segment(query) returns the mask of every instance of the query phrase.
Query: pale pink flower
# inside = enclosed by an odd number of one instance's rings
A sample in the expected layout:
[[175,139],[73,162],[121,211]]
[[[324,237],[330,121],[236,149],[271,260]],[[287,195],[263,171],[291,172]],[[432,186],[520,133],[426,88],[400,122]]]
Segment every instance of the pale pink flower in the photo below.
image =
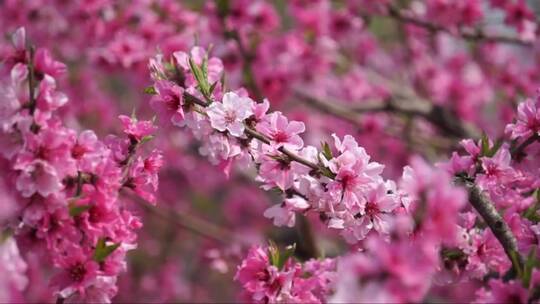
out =
[[245,127],[243,121],[252,115],[252,107],[253,101],[247,97],[241,97],[233,92],[229,92],[223,95],[223,102],[214,102],[208,107],[206,112],[210,119],[211,126],[219,131],[223,132],[227,130],[232,136],[239,137],[243,135]]
[[289,122],[287,118],[280,112],[273,112],[265,117],[257,126],[257,129],[262,133],[270,138],[271,146],[276,149],[283,147],[287,149],[298,150],[302,148],[304,144],[302,138],[298,135],[305,131],[305,126],[303,122],[295,121]]
[[295,223],[295,213],[303,211],[310,207],[309,203],[304,199],[298,196],[294,196],[290,198],[286,198],[282,204],[277,204],[267,209],[264,213],[264,217],[268,218],[273,220],[274,225],[278,226],[284,226],[293,227]]
[[400,205],[400,202],[395,195],[387,193],[387,189],[384,184],[379,184],[377,187],[367,192],[366,197],[366,204],[362,215],[359,220],[360,238],[364,238],[371,229],[373,229],[382,234],[388,234],[394,217],[390,214]]
[[21,191],[22,195],[25,197],[29,197],[36,193],[46,197],[59,191],[63,188],[61,181],[54,167],[45,161],[36,159],[25,167],[21,172],[16,182],[17,190]]

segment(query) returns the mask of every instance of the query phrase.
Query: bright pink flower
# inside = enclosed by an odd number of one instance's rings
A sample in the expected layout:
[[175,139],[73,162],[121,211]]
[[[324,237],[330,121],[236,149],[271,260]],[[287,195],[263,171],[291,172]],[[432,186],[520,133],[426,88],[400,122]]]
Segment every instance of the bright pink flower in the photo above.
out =
[[232,136],[239,137],[243,135],[245,127],[244,126],[244,120],[253,114],[251,109],[253,102],[249,97],[241,97],[233,92],[229,92],[224,94],[222,102],[214,102],[208,107],[206,112],[209,117],[212,127],[222,132],[227,130]]
[[517,120],[514,124],[508,124],[506,127],[506,132],[511,134],[511,139],[521,138],[526,138],[534,134],[540,135],[540,95],[534,99],[528,99],[518,105]]
[[304,123],[297,121],[293,121],[289,122],[287,118],[280,112],[273,112],[265,117],[257,126],[257,130],[270,138],[271,142],[271,146],[275,149],[282,147],[293,150],[298,150],[302,148],[304,144],[302,138],[298,135],[305,131]]
[[58,288],[60,297],[66,298],[77,292],[84,294],[85,289],[93,284],[98,276],[99,266],[95,261],[93,261],[90,253],[86,253],[80,248],[73,247],[66,250],[69,250],[69,256],[57,257],[56,264],[64,270],[51,279],[51,285]]
[[169,121],[175,125],[181,126],[184,118],[184,113],[183,109],[184,103],[183,97],[184,89],[173,83],[167,80],[160,80],[155,83],[155,89],[158,95],[152,97],[150,102],[152,106],[168,124]]
[[48,75],[52,77],[56,78],[64,74],[67,69],[66,65],[58,61],[54,60],[49,51],[41,48],[36,51],[35,56],[35,71],[38,79],[43,79],[44,75]]
[[367,192],[365,207],[359,220],[358,228],[360,233],[359,237],[360,239],[364,238],[371,229],[373,229],[382,234],[388,234],[390,231],[390,227],[392,224],[392,216],[389,214],[400,205],[400,202],[395,195],[386,193],[388,192],[384,184],[379,184],[377,187]]
[[143,138],[152,134],[156,129],[152,121],[138,121],[137,119],[128,117],[129,116],[121,115],[119,117],[122,123],[124,128],[124,132],[136,141],[139,142]]

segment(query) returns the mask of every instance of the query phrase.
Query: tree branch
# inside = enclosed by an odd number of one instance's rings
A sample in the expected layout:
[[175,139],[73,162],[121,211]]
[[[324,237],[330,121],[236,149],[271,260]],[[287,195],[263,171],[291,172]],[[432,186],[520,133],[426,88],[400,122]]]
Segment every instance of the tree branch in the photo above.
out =
[[[480,188],[467,178],[459,177],[457,180],[458,184],[462,185],[467,189],[469,196],[469,201],[473,207],[483,219],[499,242],[513,265],[514,269],[521,269],[523,265],[523,259],[518,250],[516,238],[511,230],[491,201],[485,196]],[[515,259],[517,256],[517,262]]]
[[435,126],[442,132],[447,135],[457,138],[472,138],[477,137],[468,128],[464,127],[460,119],[448,110],[440,106],[432,104],[428,102],[399,102],[400,98],[392,97],[382,102],[363,103],[363,105],[348,108],[343,106],[343,102],[336,101],[332,102],[325,102],[298,89],[295,94],[299,99],[305,102],[309,105],[323,112],[330,113],[347,121],[354,123],[358,122],[357,113],[370,113],[383,112],[406,115],[407,116],[414,116],[423,118]]
[[528,146],[537,141],[540,141],[540,136],[537,134],[533,134],[527,139],[519,145],[518,145],[514,147],[510,150],[512,158],[518,162],[522,160],[526,155],[524,151]]
[[388,16],[393,18],[401,22],[412,24],[416,26],[421,27],[431,32],[444,32],[455,36],[457,35],[467,40],[474,41],[480,41],[497,42],[513,44],[528,47],[532,47],[534,43],[522,40],[518,37],[497,35],[499,36],[489,35],[480,29],[466,29],[462,27],[457,27],[457,33],[454,31],[441,25],[410,16],[393,6],[388,6]]

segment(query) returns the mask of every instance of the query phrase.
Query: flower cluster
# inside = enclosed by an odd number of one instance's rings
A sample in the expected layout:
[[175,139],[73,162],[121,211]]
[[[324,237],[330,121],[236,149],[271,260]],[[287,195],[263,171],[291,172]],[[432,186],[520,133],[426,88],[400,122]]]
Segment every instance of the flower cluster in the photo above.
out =
[[[65,72],[65,65],[54,60],[46,49],[27,49],[25,29],[21,27],[13,36],[14,50],[5,60],[10,63],[6,77],[2,79],[2,99],[0,135],[2,139],[1,160],[3,192],[3,196],[16,210],[10,218],[2,219],[12,225],[17,242],[26,249],[41,248],[42,255],[58,269],[56,274],[50,281],[58,298],[78,301],[109,302],[116,292],[116,277],[126,269],[125,258],[127,251],[136,247],[136,231],[143,223],[127,208],[126,201],[119,197],[119,192],[123,187],[132,189],[140,196],[154,202],[153,192],[157,189],[157,172],[162,165],[160,153],[154,150],[147,158],[138,154],[138,148],[147,140],[154,129],[151,122],[120,116],[127,139],[110,135],[102,142],[91,129],[79,132],[65,126],[57,110],[68,102],[67,96],[56,89],[56,78]],[[25,263],[14,262],[12,266],[17,267]]]
[[335,271],[336,267],[335,260],[330,259],[317,260],[313,259],[300,264],[289,256],[295,248],[288,248],[283,254],[274,246],[266,247],[254,246],[249,251],[247,256],[238,267],[235,278],[244,288],[246,300],[255,303],[325,303],[326,296],[329,292],[336,275]]
[[[258,169],[257,180],[261,182],[264,189],[277,189],[284,194],[283,202],[268,209],[263,215],[272,219],[276,225],[292,227],[295,223],[295,212],[318,212],[326,217],[328,227],[341,230],[344,237],[353,244],[362,240],[372,231],[382,234],[388,234],[392,223],[392,214],[408,206],[407,197],[398,189],[393,181],[386,180],[381,176],[384,166],[371,160],[364,148],[360,147],[351,135],[341,139],[334,135],[336,156],[328,144],[324,144],[325,152],[319,152],[316,147],[305,144],[300,136],[305,130],[304,122],[290,121],[280,112],[268,112],[269,104],[267,100],[257,103],[247,96],[244,90],[221,93],[219,78],[223,68],[218,58],[209,58],[202,48],[196,47],[190,53],[176,52],[169,71],[160,61],[161,57],[156,58],[149,63],[155,82],[155,94],[151,103],[164,120],[172,120],[173,114],[183,116],[181,123],[174,119],[173,123],[187,126],[203,144],[201,150],[214,163],[223,167],[228,175],[234,160],[244,163],[253,162]],[[174,83],[169,76],[172,72],[182,74],[185,78],[185,83]],[[164,107],[170,111],[163,114]]]

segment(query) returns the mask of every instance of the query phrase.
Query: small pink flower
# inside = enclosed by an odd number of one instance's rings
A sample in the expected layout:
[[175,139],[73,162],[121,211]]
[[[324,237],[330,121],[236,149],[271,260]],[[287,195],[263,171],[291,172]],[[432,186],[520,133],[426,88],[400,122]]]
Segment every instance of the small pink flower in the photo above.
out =
[[247,97],[241,97],[233,92],[229,92],[224,94],[222,103],[214,102],[207,108],[207,113],[210,119],[211,126],[219,131],[223,132],[227,130],[232,136],[239,137],[243,135],[245,127],[243,121],[252,115],[252,107],[253,101]]
[[16,182],[17,188],[21,192],[24,197],[29,197],[38,192],[41,196],[45,197],[58,192],[63,188],[61,181],[57,174],[55,168],[45,161],[37,159],[27,165],[21,172]]
[[138,120],[124,115],[120,115],[119,118],[123,125],[124,129],[124,133],[125,133],[138,142],[143,138],[152,134],[156,129],[152,121],[136,121]]
[[540,96],[536,98],[536,101],[532,99],[528,99],[518,105],[517,121],[512,124],[508,124],[506,127],[506,132],[511,134],[511,138],[514,139],[522,137],[523,138],[528,137],[534,134],[540,135]]
[[150,102],[152,107],[168,122],[169,121],[178,126],[181,126],[184,118],[184,113],[183,108],[184,102],[183,97],[184,89],[181,87],[167,80],[160,80],[155,83],[155,88],[158,94],[158,95],[152,97]]
[[52,56],[48,50],[44,49],[38,49],[36,52],[34,62],[35,60],[35,69],[38,79],[42,79],[44,75],[48,75],[55,78],[60,76],[64,74],[67,70],[66,65],[58,61],[54,60]]
[[84,294],[86,288],[92,285],[95,281],[99,270],[99,266],[96,262],[92,260],[91,252],[85,253],[82,248],[71,247],[65,249],[70,251],[68,256],[57,256],[56,264],[63,269],[63,272],[58,274],[51,279],[51,285],[58,288],[60,297],[66,298],[73,294],[78,292]]
[[302,138],[298,135],[305,131],[305,126],[303,122],[295,121],[289,122],[287,118],[280,112],[273,112],[265,117],[262,122],[257,125],[257,129],[262,133],[270,138],[272,147],[276,149],[283,147],[287,149],[298,150],[302,148],[304,144]]
[[275,187],[277,187],[283,191],[284,191],[292,187],[294,179],[293,171],[291,165],[289,161],[265,155],[262,156],[258,179],[264,182],[263,188],[268,189]]
[[370,230],[373,229],[382,234],[389,234],[393,218],[390,214],[400,205],[400,202],[395,195],[388,194],[384,184],[380,184],[375,188],[370,190],[366,196],[366,202],[363,214],[360,219],[360,225],[361,238],[365,237]]
[[277,204],[267,209],[264,213],[264,217],[268,218],[273,220],[274,225],[278,226],[278,227],[282,226],[293,227],[295,223],[295,212],[303,211],[310,207],[309,203],[304,199],[298,196],[294,196],[290,198],[286,198],[282,204]]

